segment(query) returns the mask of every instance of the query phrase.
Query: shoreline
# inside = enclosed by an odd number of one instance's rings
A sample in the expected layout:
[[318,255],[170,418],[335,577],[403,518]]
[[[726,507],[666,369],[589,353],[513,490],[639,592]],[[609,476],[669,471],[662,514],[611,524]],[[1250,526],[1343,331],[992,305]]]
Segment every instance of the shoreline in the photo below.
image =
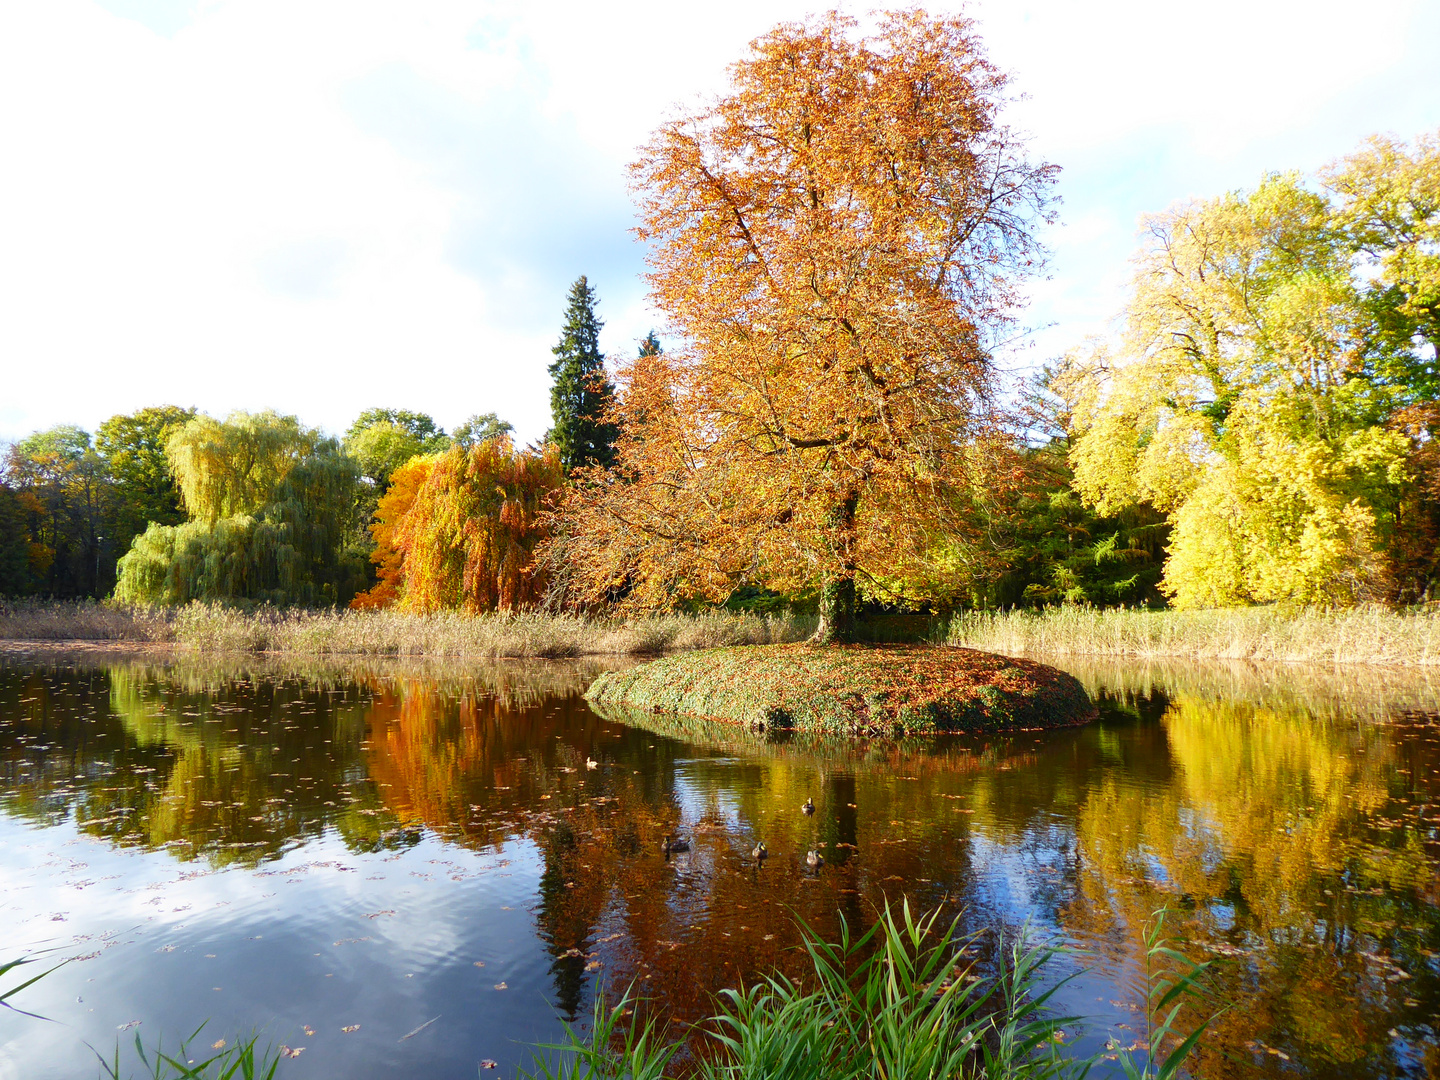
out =
[[[688,614],[655,614],[628,619],[536,613],[466,615],[459,612],[417,614],[260,608],[248,612],[199,603],[176,609],[125,609],[94,603],[0,602],[0,646],[9,651],[61,647],[90,650],[107,646],[132,651],[190,650],[199,653],[244,653],[309,657],[554,658],[625,655],[650,657],[713,647],[799,643],[813,631],[814,617],[793,614],[765,615],[720,609]],[[1333,611],[1285,611],[1275,607],[1194,611],[1066,608],[964,613],[937,622],[924,643],[972,648],[1007,656],[1096,660],[1245,663],[1345,669],[1375,668],[1414,672],[1440,670],[1440,604],[1430,608],[1398,612],[1376,608]],[[882,619],[876,634],[885,644]]]

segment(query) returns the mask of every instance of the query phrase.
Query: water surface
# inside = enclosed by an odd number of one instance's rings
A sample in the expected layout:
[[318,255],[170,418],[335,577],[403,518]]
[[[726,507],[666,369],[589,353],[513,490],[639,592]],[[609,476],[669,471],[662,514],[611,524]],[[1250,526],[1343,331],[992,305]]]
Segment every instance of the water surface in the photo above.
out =
[[[759,743],[720,727],[651,723],[649,730],[597,717],[579,696],[598,668],[547,662],[448,669],[387,665],[315,667],[54,655],[0,657],[0,959],[43,948],[72,961],[15,1000],[47,1021],[0,1011],[0,1079],[95,1075],[94,1055],[139,1032],[150,1046],[207,1024],[204,1043],[252,1029],[302,1054],[282,1066],[284,1077],[473,1077],[482,1059],[509,1075],[568,1020],[585,1017],[598,987],[614,992],[634,982],[677,1023],[704,1017],[715,990],[776,967],[799,972],[797,919],[832,935],[840,917],[864,927],[887,896],[947,908],[981,936],[973,950],[982,971],[1001,937],[1021,931],[1083,951],[1052,966],[1056,980],[1083,966],[1061,1005],[1092,1020],[1066,1035],[1086,1048],[1130,1046],[1140,1027],[1136,986],[1145,920],[1163,904],[1191,956],[1219,959],[1218,993],[1233,1006],[1216,1023],[1194,1067],[1198,1076],[1432,1077],[1440,1073],[1440,723],[1434,686],[1387,672],[1070,664],[1100,701],[1102,720],[1082,729],[895,744]],[[665,835],[690,838],[690,853],[664,858]],[[813,847],[827,863],[810,873],[803,855]],[[757,838],[771,851],[763,866],[749,855]]]

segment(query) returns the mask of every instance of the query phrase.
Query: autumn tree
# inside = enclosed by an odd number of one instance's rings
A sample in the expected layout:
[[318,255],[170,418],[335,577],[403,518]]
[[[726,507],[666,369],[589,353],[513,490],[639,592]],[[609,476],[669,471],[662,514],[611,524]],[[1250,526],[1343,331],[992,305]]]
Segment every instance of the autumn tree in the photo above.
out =
[[392,472],[389,486],[378,500],[369,529],[374,545],[369,559],[375,567],[376,581],[372,587],[354,597],[349,606],[359,610],[387,608],[398,603],[404,595],[405,573],[405,552],[402,548],[401,534],[419,491],[433,471],[438,455],[422,455],[413,457]]
[[607,415],[614,393],[599,346],[599,334],[604,324],[595,313],[596,295],[583,274],[571,287],[560,340],[552,350],[555,358],[549,367],[552,383],[551,395],[552,427],[545,440],[557,448],[566,471],[589,465],[607,466],[613,461],[616,432]]
[[558,447],[549,446],[540,452],[516,449],[503,435],[466,449],[457,446],[435,459],[416,459],[399,474],[415,487],[383,505],[376,527],[376,540],[399,555],[398,570],[387,577],[404,610],[418,612],[457,609],[472,613],[495,610],[512,611],[531,606],[544,594],[545,580],[536,570],[535,549],[547,534],[544,518],[564,479]]
[[989,62],[969,20],[912,12],[884,15],[870,37],[840,13],[777,28],[754,43],[721,98],[659,128],[633,167],[653,305],[668,316],[671,350],[634,359],[623,371],[616,469],[584,472],[567,507],[569,545],[587,596],[598,599],[623,580],[629,606],[662,606],[693,595],[720,600],[744,582],[820,594],[820,641],[850,636],[857,591],[904,598],[912,582],[930,580],[937,549],[955,566],[966,560],[968,492],[1010,484],[1009,441],[998,428],[993,345],[1014,317],[1021,282],[1040,261],[1033,226],[1045,217],[1055,168],[1027,161],[1021,141],[1000,119],[1007,78]]
[[0,464],[0,481],[15,495],[5,519],[7,535],[0,543],[13,552],[25,547],[28,565],[26,574],[16,580],[28,591],[64,598],[102,595],[108,590],[113,558],[110,553],[107,522],[114,502],[105,462],[94,450],[89,432],[73,425],[60,425],[32,434],[9,446]]
[[[1385,141],[1325,171],[1328,193],[1295,174],[1269,175],[1255,190],[1189,202],[1147,219],[1122,334],[1069,357],[1063,379],[1074,408],[1072,462],[1077,490],[1103,515],[1148,503],[1174,524],[1163,586],[1179,606],[1195,607],[1271,601],[1342,604],[1415,595],[1414,575],[1434,576],[1434,557],[1425,571],[1401,568],[1404,537],[1422,521],[1435,528],[1434,484],[1413,484],[1418,473],[1433,468],[1425,406],[1435,398],[1434,242],[1440,231],[1437,142],[1422,140],[1412,153]],[[1407,492],[1418,504],[1402,514]],[[1374,266],[1356,273],[1365,255]]]

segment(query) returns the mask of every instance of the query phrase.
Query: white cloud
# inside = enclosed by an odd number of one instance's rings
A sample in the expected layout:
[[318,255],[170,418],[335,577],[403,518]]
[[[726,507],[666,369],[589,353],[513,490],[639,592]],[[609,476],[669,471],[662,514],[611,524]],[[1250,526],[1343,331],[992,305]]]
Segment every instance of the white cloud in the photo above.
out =
[[[625,184],[625,163],[673,103],[715,90],[748,40],[814,4],[740,2],[725,12],[650,2],[624,5],[414,0],[402,5],[362,0],[53,0],[4,7],[0,29],[0,438],[65,420],[92,426],[112,412],[167,401],[209,409],[276,407],[339,431],[364,406],[380,403],[428,410],[449,426],[475,411],[499,411],[530,439],[548,425],[547,364],[568,282],[586,272],[600,292],[608,349],[626,352],[658,317],[646,309]],[[1055,324],[1034,351],[1049,352],[1105,323],[1122,293],[1136,215],[1182,198],[1252,183],[1266,168],[1312,168],[1377,129],[1407,136],[1440,125],[1440,78],[1420,49],[1440,37],[1440,12],[1419,0],[1378,0],[1361,14],[1353,5],[1229,0],[1204,6],[1058,0],[984,1],[973,10],[996,61],[1015,73],[1015,122],[1033,133],[1036,153],[1064,165],[1065,228],[1054,233],[1054,279],[1036,285],[1033,322]]]

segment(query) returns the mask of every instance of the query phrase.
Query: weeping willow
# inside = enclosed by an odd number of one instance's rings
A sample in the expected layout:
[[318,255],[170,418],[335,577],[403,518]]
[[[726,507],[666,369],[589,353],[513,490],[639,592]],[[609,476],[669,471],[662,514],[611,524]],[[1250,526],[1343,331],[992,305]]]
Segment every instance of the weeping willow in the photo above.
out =
[[120,562],[115,598],[126,603],[183,604],[193,601],[247,600],[291,605],[344,604],[364,582],[362,564],[344,551],[354,525],[358,468],[336,443],[288,416],[237,413],[223,421],[201,416],[178,431],[166,448],[191,520],[178,526],[150,525]]
[[401,607],[419,612],[458,608],[470,612],[515,610],[536,604],[544,592],[543,576],[536,570],[535,549],[547,533],[541,521],[550,501],[564,482],[563,467],[553,446],[542,453],[515,450],[504,436],[467,448],[456,446],[435,461],[402,519],[395,524],[393,544],[401,554],[404,581]]

